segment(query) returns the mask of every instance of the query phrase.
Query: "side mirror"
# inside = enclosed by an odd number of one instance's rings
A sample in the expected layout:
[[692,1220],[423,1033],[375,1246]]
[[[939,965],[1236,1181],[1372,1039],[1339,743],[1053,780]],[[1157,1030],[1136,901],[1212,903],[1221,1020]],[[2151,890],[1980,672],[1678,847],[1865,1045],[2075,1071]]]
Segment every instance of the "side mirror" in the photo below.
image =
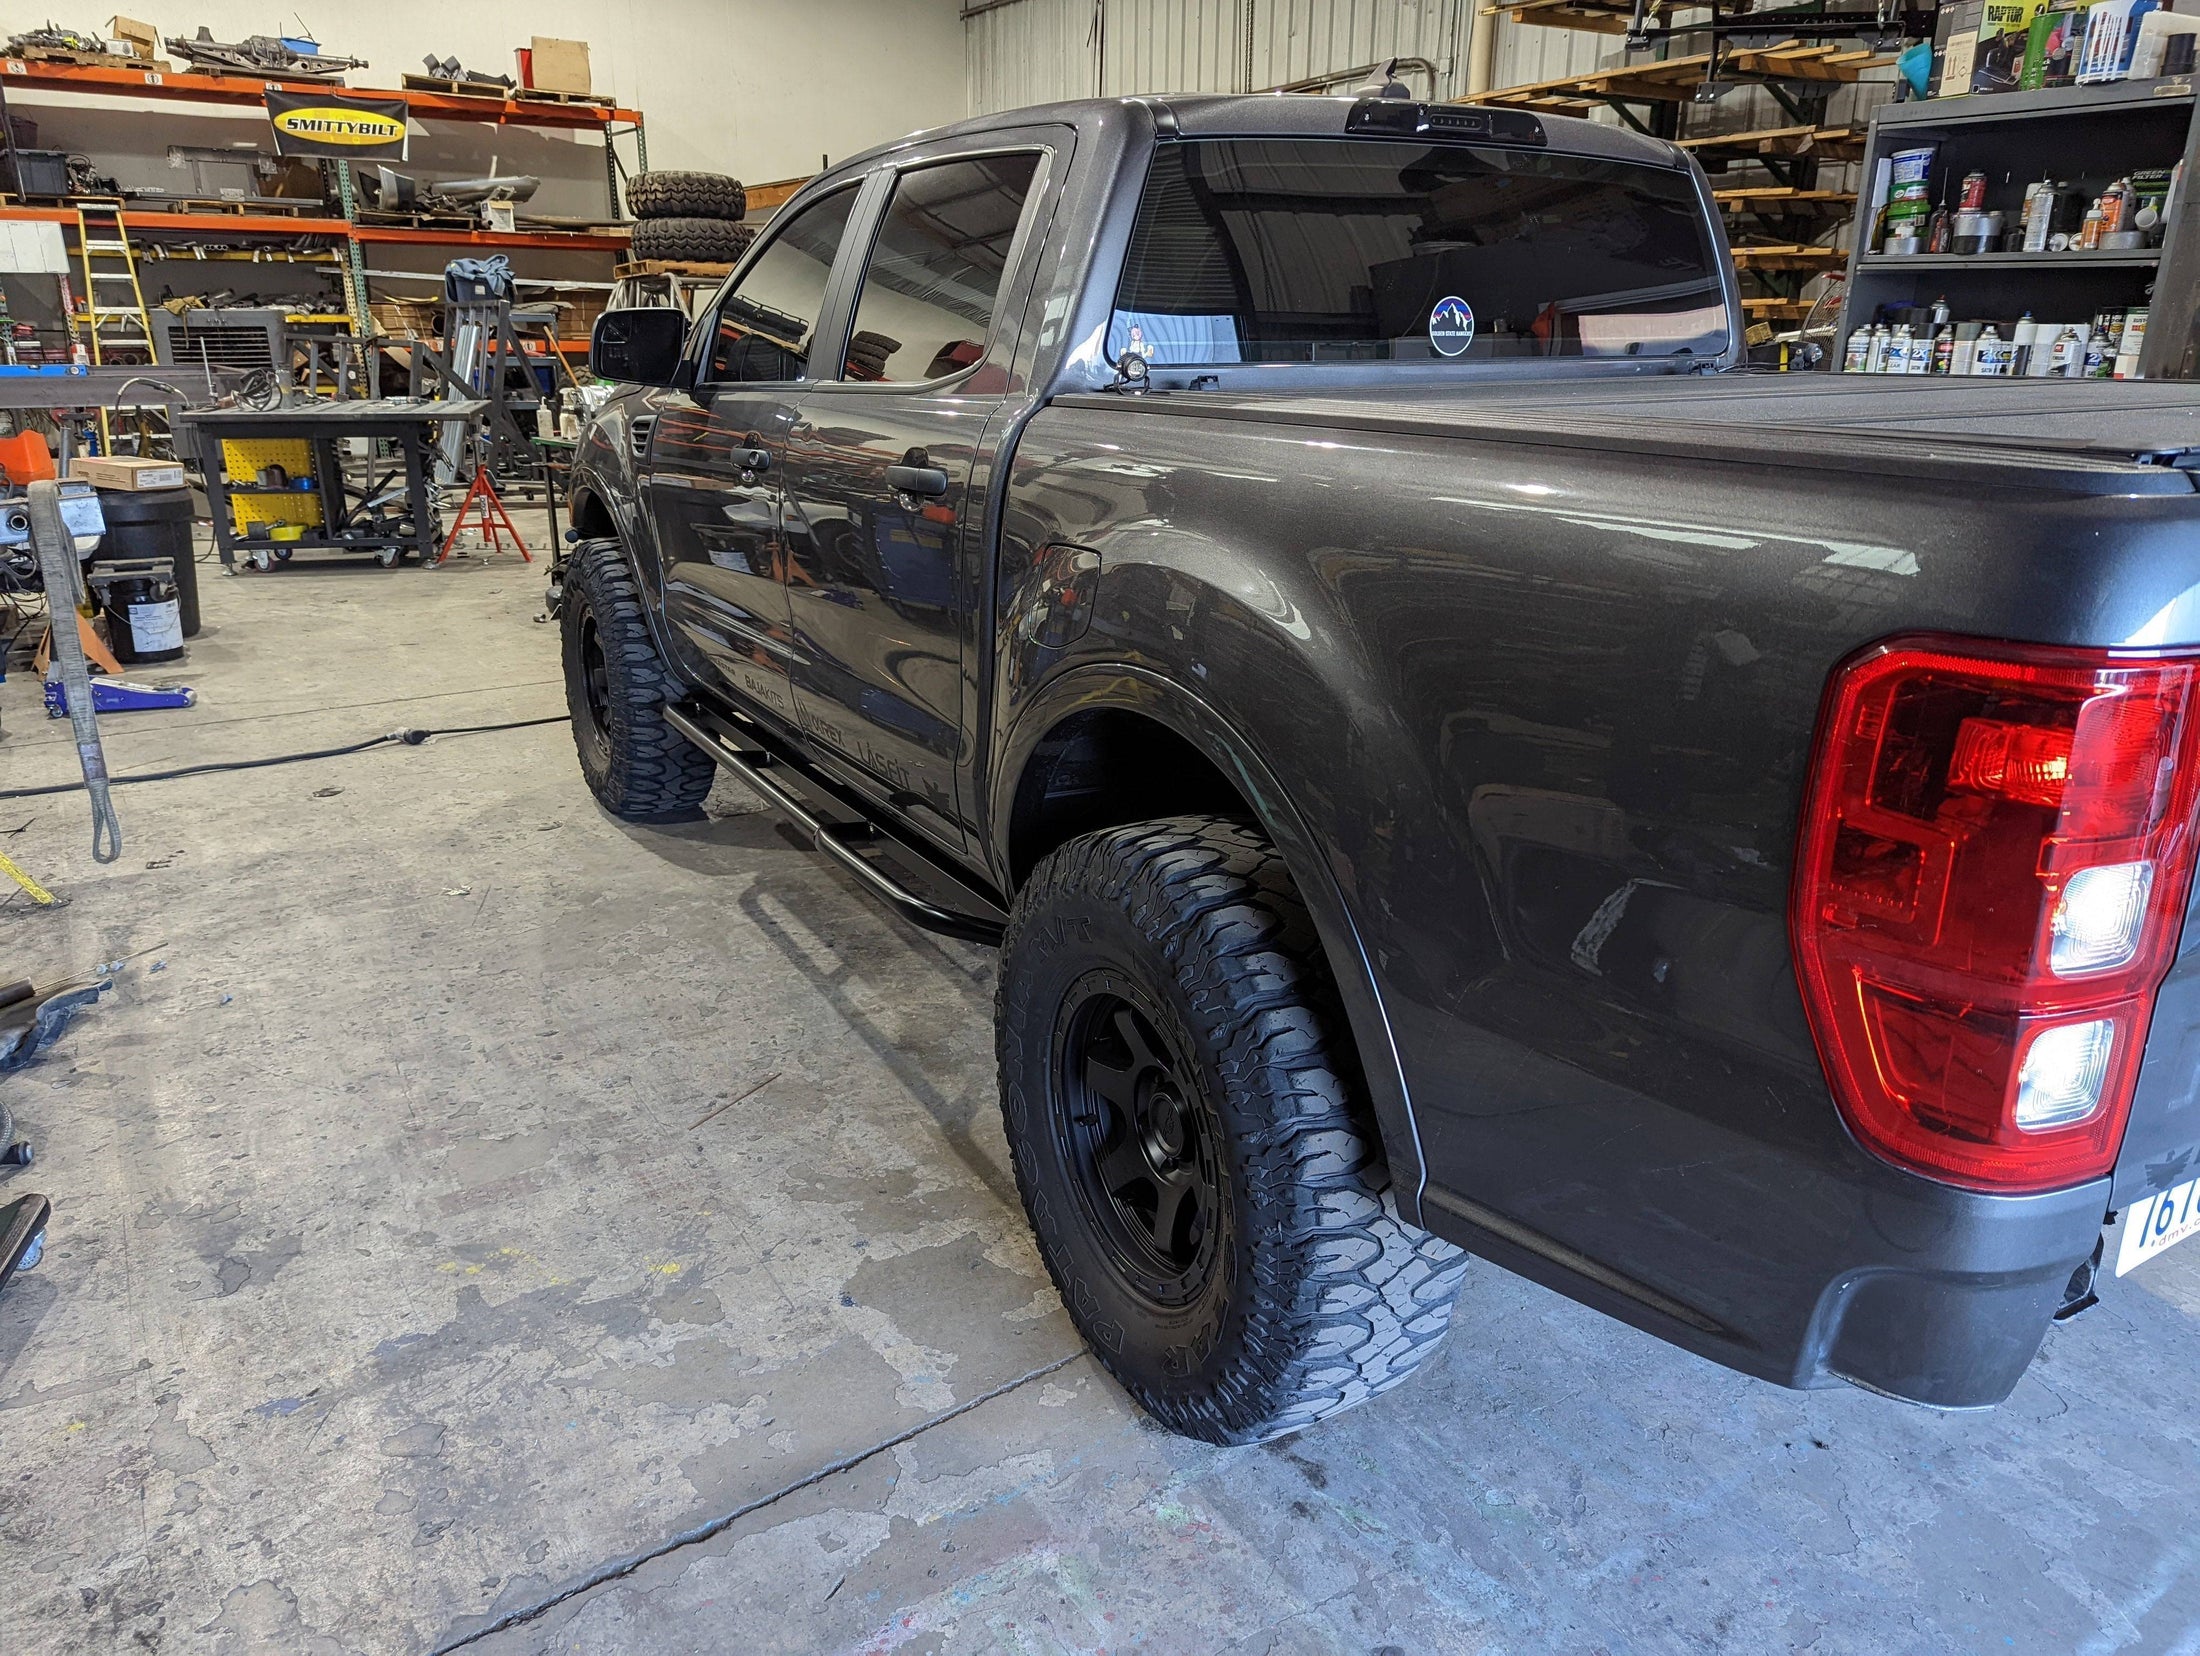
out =
[[589,363],[594,374],[613,381],[654,386],[673,386],[686,342],[687,320],[683,312],[673,306],[607,311],[598,316],[592,332]]

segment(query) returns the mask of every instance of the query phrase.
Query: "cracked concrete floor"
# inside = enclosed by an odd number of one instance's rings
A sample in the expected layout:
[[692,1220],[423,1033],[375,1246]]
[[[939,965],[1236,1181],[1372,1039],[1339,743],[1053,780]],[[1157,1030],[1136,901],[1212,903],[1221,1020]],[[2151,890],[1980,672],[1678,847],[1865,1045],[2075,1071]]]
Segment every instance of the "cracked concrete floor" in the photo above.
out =
[[[1083,1354],[1038,1269],[1007,1175],[990,1074],[989,957],[902,928],[727,783],[696,827],[626,829],[595,811],[556,726],[119,791],[126,856],[96,869],[78,796],[7,804],[0,846],[69,897],[59,913],[0,906],[0,977],[80,968],[147,949],[39,1065],[2,1083],[42,1157],[0,1190],[45,1189],[57,1203],[48,1264],[0,1295],[0,1652],[42,1652],[1246,1652],[2200,1652],[2200,1458],[2193,1434],[2200,1246],[2161,1259],[2065,1328],[2004,1410],[1942,1418],[1849,1391],[1796,1395],[1718,1371],[1484,1266],[1470,1272],[1452,1342],[1415,1385],[1272,1448],[1220,1452],[1154,1432]],[[107,721],[117,771],[328,746],[405,724],[466,725],[559,712],[553,633],[532,623],[540,571],[505,563],[426,573],[359,568],[208,581],[208,625],[180,676],[203,691],[195,711]],[[66,779],[72,755],[22,677],[0,688],[5,786]]]

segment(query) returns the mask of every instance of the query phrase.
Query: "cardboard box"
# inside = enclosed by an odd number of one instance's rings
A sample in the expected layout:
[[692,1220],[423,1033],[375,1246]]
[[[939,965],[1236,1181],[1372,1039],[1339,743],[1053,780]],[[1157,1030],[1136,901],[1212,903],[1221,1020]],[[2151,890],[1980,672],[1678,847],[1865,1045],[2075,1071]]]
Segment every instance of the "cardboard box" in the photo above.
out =
[[531,38],[532,87],[537,90],[587,95],[593,92],[587,43],[539,36]]
[[1960,96],[1970,93],[1980,24],[1984,9],[1983,0],[1957,0],[1956,4],[1944,4],[1939,8],[1936,38],[1943,28],[1947,30],[1945,51],[1939,54],[1939,74],[1934,89],[1935,96]]
[[1970,88],[1973,93],[1999,93],[2019,89],[2033,20],[2046,8],[2047,0],[1986,0],[1977,32]]
[[2084,20],[2081,9],[2051,6],[2032,19],[2019,86],[2022,91],[2073,85]]
[[155,58],[160,48],[159,32],[154,26],[129,17],[117,15],[107,21],[107,36],[122,54],[149,61]]
[[104,489],[127,490],[148,490],[184,487],[185,483],[184,467],[178,462],[124,457],[88,457],[77,458],[72,464],[70,478]]

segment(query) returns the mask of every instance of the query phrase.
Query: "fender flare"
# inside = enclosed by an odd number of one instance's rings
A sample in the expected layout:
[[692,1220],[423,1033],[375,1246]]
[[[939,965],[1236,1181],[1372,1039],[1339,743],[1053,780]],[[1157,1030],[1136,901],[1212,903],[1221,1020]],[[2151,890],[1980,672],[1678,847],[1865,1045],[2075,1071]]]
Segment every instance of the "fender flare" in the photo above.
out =
[[1248,738],[1197,694],[1166,675],[1128,664],[1082,664],[1047,681],[1020,710],[996,747],[997,760],[989,786],[989,848],[1001,889],[1009,890],[1006,833],[1018,785],[1038,745],[1053,728],[1074,714],[1105,709],[1136,713],[1163,725],[1188,742],[1233,782],[1280,853],[1309,911],[1340,994],[1356,1043],[1401,1216],[1419,1226],[1426,1169],[1417,1122],[1396,1039],[1357,924],[1308,820]]

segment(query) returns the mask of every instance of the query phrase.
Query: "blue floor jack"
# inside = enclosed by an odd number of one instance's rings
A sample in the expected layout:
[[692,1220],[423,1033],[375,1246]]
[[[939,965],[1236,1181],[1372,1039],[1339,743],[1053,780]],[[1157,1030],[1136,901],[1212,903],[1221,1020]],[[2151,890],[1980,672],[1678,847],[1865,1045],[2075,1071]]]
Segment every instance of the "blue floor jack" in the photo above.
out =
[[[129,681],[100,678],[91,681],[92,703],[95,712],[102,714],[116,712],[185,708],[195,704],[195,690],[187,686],[154,686]],[[66,689],[58,677],[46,679],[44,686],[44,704],[49,718],[66,718],[69,712]]]

